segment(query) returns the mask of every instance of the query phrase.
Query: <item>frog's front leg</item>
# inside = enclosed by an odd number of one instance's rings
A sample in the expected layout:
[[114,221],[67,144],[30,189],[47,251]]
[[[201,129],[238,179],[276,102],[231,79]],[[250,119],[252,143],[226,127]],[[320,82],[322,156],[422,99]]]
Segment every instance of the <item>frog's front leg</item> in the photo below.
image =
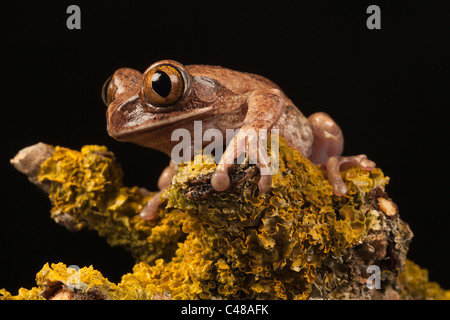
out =
[[[248,109],[242,126],[232,140],[222,156],[220,161],[217,166],[216,171],[212,174],[211,184],[214,189],[218,191],[226,191],[230,186],[230,179],[228,173],[228,169],[234,164],[236,159],[244,152],[247,156],[255,161],[258,168],[260,169],[261,175],[258,185],[261,192],[266,192],[271,188],[272,177],[268,173],[270,164],[266,156],[266,150],[265,146],[260,144],[260,136],[263,132],[267,133],[273,126],[280,117],[286,106],[285,99],[282,92],[277,89],[261,89],[255,91],[250,94],[247,102]],[[260,129],[264,130],[262,133]]]
[[345,157],[341,156],[344,142],[342,131],[329,115],[324,112],[315,113],[308,117],[313,133],[314,139],[313,141],[312,152],[309,158],[314,164],[320,164],[327,169],[327,176],[335,195],[341,196],[346,194],[348,190],[340,175],[340,170],[354,166],[359,166],[364,170],[370,170],[374,169],[376,165],[364,155],[351,156]]
[[160,196],[163,191],[169,186],[173,177],[177,171],[177,166],[171,159],[169,166],[166,167],[161,174],[158,180],[158,187],[160,191],[154,194],[141,211],[140,213],[140,217],[145,220],[152,220],[156,219],[157,215],[157,211],[160,204]]

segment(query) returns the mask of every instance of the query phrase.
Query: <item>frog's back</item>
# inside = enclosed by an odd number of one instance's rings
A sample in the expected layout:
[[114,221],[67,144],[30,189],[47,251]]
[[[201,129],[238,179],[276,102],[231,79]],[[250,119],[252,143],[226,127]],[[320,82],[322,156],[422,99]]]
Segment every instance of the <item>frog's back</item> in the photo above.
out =
[[[232,92],[239,94],[243,94],[258,89],[277,89],[283,92],[279,86],[270,80],[262,76],[255,74],[245,72],[241,72],[217,66],[203,65],[190,65],[185,67],[192,77],[197,77],[197,76],[210,78],[215,80]],[[286,106],[285,110],[273,127],[275,129],[279,129],[280,136],[284,138],[290,146],[301,152],[304,156],[308,157],[311,153],[313,138],[313,134],[308,120],[289,98],[285,95]]]
[[199,76],[214,79],[229,90],[235,93],[245,93],[261,88],[275,88],[281,90],[274,82],[262,76],[255,74],[245,72],[241,72],[225,68],[220,66],[202,65],[187,65],[186,68],[193,78]]

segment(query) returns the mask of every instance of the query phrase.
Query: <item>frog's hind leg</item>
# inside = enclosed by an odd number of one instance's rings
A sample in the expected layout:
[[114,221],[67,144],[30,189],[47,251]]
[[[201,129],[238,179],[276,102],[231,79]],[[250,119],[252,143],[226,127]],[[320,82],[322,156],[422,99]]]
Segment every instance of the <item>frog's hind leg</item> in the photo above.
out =
[[162,192],[163,191],[157,191],[150,199],[141,211],[139,216],[144,220],[154,221],[157,217],[157,214],[158,208],[160,204],[160,196]]
[[140,217],[145,220],[149,220],[151,221],[157,218],[157,214],[160,203],[160,196],[163,191],[169,186],[173,177],[177,171],[177,166],[172,160],[169,165],[164,169],[159,178],[158,183],[158,188],[161,190],[154,194],[141,211],[140,213]]
[[333,156],[340,156],[343,151],[344,140],[342,132],[340,128],[332,118],[327,114],[320,111],[309,116],[308,118],[313,134],[313,142],[311,154],[309,155],[309,159],[315,164],[325,164],[328,159]]
[[359,166],[364,170],[371,170],[375,168],[375,163],[367,158],[365,155],[350,156],[346,157],[341,156],[343,149],[344,140],[342,132],[340,128],[328,114],[320,112],[315,113],[308,117],[313,133],[314,138],[313,142],[312,151],[309,158],[314,164],[321,164],[327,171],[327,176],[335,195],[341,196],[346,194],[348,190],[340,175],[340,171],[353,166]]

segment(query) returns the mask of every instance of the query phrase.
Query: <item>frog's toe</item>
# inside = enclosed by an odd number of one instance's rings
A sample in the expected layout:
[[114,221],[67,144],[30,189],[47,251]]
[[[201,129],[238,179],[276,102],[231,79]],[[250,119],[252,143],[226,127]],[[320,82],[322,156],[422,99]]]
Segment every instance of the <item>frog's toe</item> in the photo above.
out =
[[261,175],[258,185],[260,192],[265,193],[266,193],[270,190],[272,182],[272,176],[270,175]]
[[227,190],[230,186],[230,179],[227,172],[220,170],[216,170],[213,174],[211,178],[211,184],[213,188],[217,191],[223,191]]
[[333,180],[335,181],[329,180],[329,181],[332,187],[333,194],[337,195],[338,196],[343,196],[348,193],[348,188],[340,177],[338,179],[337,177]]
[[360,161],[359,166],[364,170],[370,171],[376,168],[376,163],[366,158]]
[[158,208],[160,204],[160,197],[161,191],[155,194],[147,203],[141,211],[140,213],[140,217],[144,220],[152,221],[156,219],[157,218],[157,214]]
[[[347,168],[359,166],[361,169],[366,170],[373,170],[376,166],[375,162],[372,161],[368,159],[366,155],[362,154],[353,156],[348,156],[342,157],[344,156],[333,157],[337,159],[337,165],[339,165],[340,169],[343,170],[347,169]],[[327,165],[328,167],[328,163],[327,161]],[[330,159],[333,158],[332,156]]]

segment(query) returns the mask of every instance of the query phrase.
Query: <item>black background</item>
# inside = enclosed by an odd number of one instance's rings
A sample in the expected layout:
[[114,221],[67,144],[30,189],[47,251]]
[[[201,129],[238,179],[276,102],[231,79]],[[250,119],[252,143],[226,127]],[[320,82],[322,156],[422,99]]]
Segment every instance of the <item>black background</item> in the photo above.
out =
[[[448,168],[449,84],[449,11],[441,1],[399,2],[395,4],[378,1],[318,1],[313,4],[292,5],[280,2],[209,2],[201,4],[188,1],[182,3],[142,1],[91,1],[21,2],[4,6],[2,18],[8,25],[2,31],[2,51],[1,164],[2,189],[0,219],[0,286],[16,294],[18,287],[34,287],[36,274],[46,262],[63,262],[68,265],[93,266],[114,282],[120,281],[120,276],[130,271],[135,262],[121,247],[110,248],[94,231],[69,232],[49,219],[50,204],[48,198],[9,165],[9,160],[22,148],[40,141],[77,149],[86,144],[105,145],[116,154],[124,169],[126,184],[143,186],[154,191],[159,173],[167,165],[168,157],[156,151],[116,141],[106,133],[105,110],[100,94],[103,83],[118,67],[131,67],[143,71],[153,62],[163,59],[173,59],[185,64],[212,64],[263,75],[276,82],[306,115],[319,111],[328,112],[344,130],[346,155],[365,153],[392,179],[387,191],[398,205],[402,219],[409,223],[415,235],[408,257],[429,270],[431,279],[450,290],[449,226],[450,220],[448,188],[450,176]],[[367,30],[367,6],[377,4],[381,7],[382,30]],[[81,7],[81,30],[68,30],[66,9],[72,3]]]

